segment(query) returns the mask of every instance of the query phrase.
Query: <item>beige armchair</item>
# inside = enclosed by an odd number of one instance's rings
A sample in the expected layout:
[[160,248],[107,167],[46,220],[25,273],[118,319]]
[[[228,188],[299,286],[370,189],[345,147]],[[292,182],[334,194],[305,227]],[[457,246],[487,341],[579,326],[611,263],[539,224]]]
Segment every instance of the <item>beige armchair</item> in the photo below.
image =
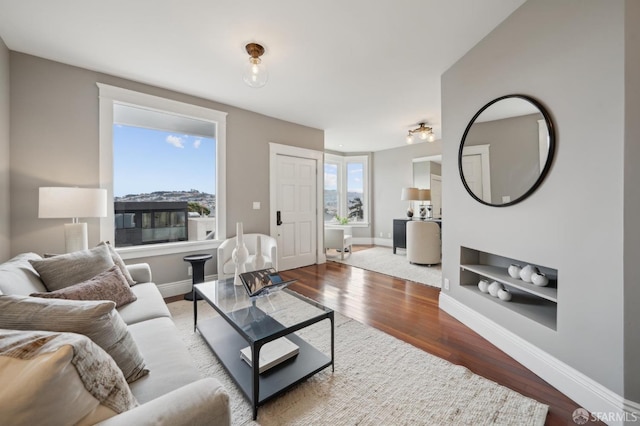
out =
[[441,261],[441,234],[439,225],[435,222],[427,221],[421,221],[413,220],[406,223],[406,248],[407,258],[410,263],[429,265],[439,264]]
[[351,228],[349,227],[337,227],[333,228],[325,227],[324,234],[324,247],[326,255],[327,249],[335,249],[340,251],[341,255],[341,260],[344,260],[344,255],[345,251],[349,251],[350,254],[352,250],[352,236],[350,232]]
[[[273,268],[278,271],[277,258],[277,240],[269,235],[252,233],[243,235],[244,242],[249,252],[249,256],[245,264],[246,271],[250,271],[255,270],[254,263],[256,252],[258,238],[260,239],[261,249],[265,262],[264,268]],[[232,253],[237,244],[235,236],[226,240],[218,247],[217,254],[218,279],[228,278],[234,276],[235,272],[235,264],[232,259]]]

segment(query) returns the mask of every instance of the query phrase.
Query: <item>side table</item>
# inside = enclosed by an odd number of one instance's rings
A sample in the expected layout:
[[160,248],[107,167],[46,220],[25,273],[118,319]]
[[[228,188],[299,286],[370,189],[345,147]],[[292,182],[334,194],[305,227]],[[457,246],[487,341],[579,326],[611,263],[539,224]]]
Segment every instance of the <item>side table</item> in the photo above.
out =
[[[212,259],[212,254],[197,254],[195,255],[189,255],[184,257],[183,260],[186,262],[190,262],[192,267],[192,287],[191,291],[184,295],[185,300],[193,301],[194,293],[193,289],[193,285],[204,282],[205,278],[204,268],[206,261]],[[201,297],[198,294],[197,299],[201,301]]]

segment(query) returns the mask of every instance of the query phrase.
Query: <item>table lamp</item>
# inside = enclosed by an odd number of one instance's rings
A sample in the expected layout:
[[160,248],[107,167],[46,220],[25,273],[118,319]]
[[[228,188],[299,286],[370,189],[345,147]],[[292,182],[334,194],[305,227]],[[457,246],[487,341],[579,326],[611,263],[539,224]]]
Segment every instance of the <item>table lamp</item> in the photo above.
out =
[[[431,194],[430,189],[418,189],[418,198],[421,202],[420,207],[420,217],[424,220],[426,216],[426,218],[431,219],[431,206],[424,203],[424,201],[431,201]],[[428,210],[429,214],[426,214]]]
[[40,187],[39,192],[39,218],[72,218],[72,223],[65,224],[65,246],[66,252],[70,252],[88,249],[87,224],[78,222],[78,218],[107,217],[107,189],[91,188],[63,187]]
[[408,218],[412,218],[413,214],[412,201],[418,200],[418,195],[419,193],[418,188],[409,187],[402,189],[401,200],[405,201],[409,201],[409,206],[407,210],[407,214]]

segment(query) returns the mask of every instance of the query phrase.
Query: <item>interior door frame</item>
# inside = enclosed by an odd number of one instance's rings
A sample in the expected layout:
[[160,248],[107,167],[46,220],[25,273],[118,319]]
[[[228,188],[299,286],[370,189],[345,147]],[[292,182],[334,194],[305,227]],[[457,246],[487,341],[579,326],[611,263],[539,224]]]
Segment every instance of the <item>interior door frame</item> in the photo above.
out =
[[277,199],[276,195],[277,189],[277,155],[283,155],[314,160],[316,163],[316,184],[315,188],[316,198],[316,263],[325,263],[326,259],[324,252],[324,219],[322,214],[324,179],[323,169],[324,161],[324,153],[320,151],[286,145],[270,142],[269,147],[270,164],[269,171],[270,181],[269,185],[270,191],[270,235],[277,239],[278,230],[276,224]]

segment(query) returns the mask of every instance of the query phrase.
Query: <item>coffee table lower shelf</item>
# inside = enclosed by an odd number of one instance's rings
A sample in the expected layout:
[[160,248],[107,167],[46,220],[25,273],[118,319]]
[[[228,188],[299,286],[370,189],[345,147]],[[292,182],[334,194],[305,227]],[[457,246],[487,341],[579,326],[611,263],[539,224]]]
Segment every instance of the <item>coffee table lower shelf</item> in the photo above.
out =
[[252,386],[253,381],[252,368],[240,356],[240,350],[249,345],[222,317],[215,317],[210,319],[197,321],[197,329],[248,400],[252,403],[255,421],[257,413],[257,407],[286,391],[296,384],[305,380],[320,371],[332,365],[332,359],[315,348],[294,333],[285,336],[299,347],[299,354],[259,375],[259,394],[258,401],[252,401],[253,397]]

